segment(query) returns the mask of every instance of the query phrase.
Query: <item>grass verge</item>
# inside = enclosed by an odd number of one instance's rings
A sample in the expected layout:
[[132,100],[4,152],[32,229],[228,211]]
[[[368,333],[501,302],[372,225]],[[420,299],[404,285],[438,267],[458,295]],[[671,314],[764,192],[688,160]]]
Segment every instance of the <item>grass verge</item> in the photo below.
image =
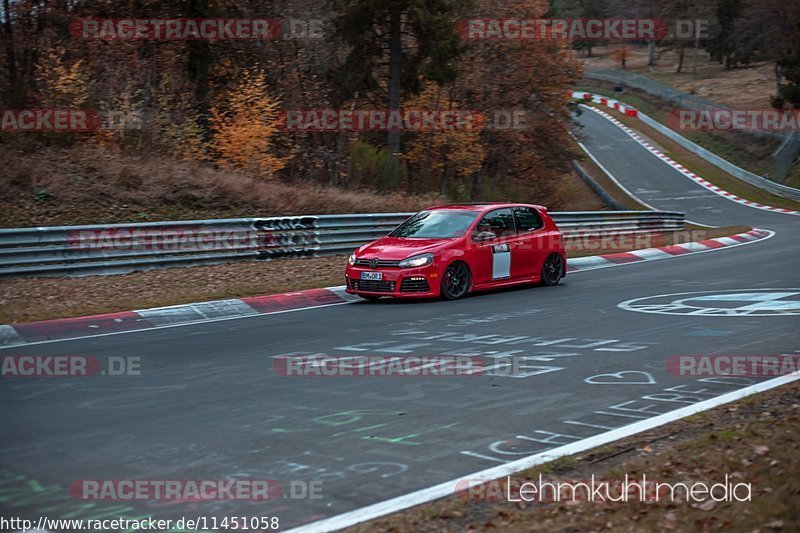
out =
[[[165,269],[114,276],[95,276],[75,278],[25,278],[0,281],[0,324],[15,323],[98,314],[221,299],[290,292],[305,289],[340,285],[344,283],[345,255],[327,257],[288,259],[265,262],[253,262]],[[621,237],[608,241],[589,238],[570,243],[568,255],[572,257],[627,251],[637,248],[666,245],[718,237],[749,231],[748,227],[713,228],[715,229],[687,227],[686,231],[635,238]]]
[[646,248],[661,247],[700,241],[722,237],[750,231],[752,228],[745,226],[738,226],[714,228],[709,228],[687,224],[685,230],[681,231],[661,233],[625,234],[603,237],[585,237],[569,239],[566,246],[568,258],[573,258],[624,252]]
[[596,105],[596,107],[611,115],[624,124],[651,139],[662,148],[665,154],[691,171],[723,189],[743,198],[767,205],[796,210],[800,210],[800,203],[774,195],[744,182],[730,175],[646,125],[636,118],[626,116],[605,106]]
[[[236,171],[219,169],[210,164],[193,161],[182,161],[160,155],[119,153],[105,146],[82,144],[70,146],[22,146],[0,143],[0,161],[4,162],[0,176],[0,227],[18,227],[149,222],[154,221],[260,217],[307,214],[394,212],[411,212],[455,200],[431,193],[412,194],[398,190],[345,189],[306,181],[291,183],[278,180],[255,179]],[[603,208],[603,202],[573,172],[565,172],[560,178],[545,183],[537,179],[532,179],[516,188],[496,192],[497,198],[492,198],[490,192],[481,200],[503,199],[511,193],[518,201],[542,201],[555,210],[594,210]]]
[[[734,131],[677,131],[682,135],[695,143],[740,167],[760,175],[769,177],[774,176],[775,166],[772,154],[780,144],[780,139]],[[666,117],[671,110],[678,109],[676,105],[635,89],[628,89],[622,93],[613,92],[610,85],[593,80],[584,87],[589,91],[611,97],[630,104],[659,122],[666,123]],[[784,181],[787,186],[800,187],[800,161],[797,161],[790,169]]]
[[582,149],[577,159],[582,168],[613,198],[628,209],[637,210],[648,210],[650,209],[642,204],[619,187]]

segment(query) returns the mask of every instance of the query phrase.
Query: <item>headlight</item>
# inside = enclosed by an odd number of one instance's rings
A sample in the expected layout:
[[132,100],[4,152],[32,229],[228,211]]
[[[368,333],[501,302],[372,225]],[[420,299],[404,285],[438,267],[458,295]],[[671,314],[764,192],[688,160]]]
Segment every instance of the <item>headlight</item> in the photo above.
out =
[[411,257],[401,261],[399,264],[399,268],[415,268],[425,266],[430,264],[433,262],[434,256],[432,253],[428,253],[420,255]]
[[350,266],[353,266],[355,264],[356,258],[355,254],[351,254],[348,259],[348,262]]

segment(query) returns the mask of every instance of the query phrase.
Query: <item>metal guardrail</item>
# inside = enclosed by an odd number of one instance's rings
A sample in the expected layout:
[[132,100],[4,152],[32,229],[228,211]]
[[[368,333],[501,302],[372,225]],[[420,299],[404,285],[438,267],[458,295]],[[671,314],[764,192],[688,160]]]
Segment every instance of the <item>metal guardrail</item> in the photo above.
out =
[[789,133],[779,147],[772,153],[772,157],[775,164],[775,169],[776,181],[783,182],[788,175],[795,161],[800,153],[800,135],[796,130]]
[[584,78],[599,80],[640,90],[688,109],[711,109],[724,110],[728,107],[713,101],[694,95],[686,93],[650,78],[627,71],[615,69],[584,69]]
[[[284,257],[314,256],[349,253],[360,245],[385,235],[413,213],[379,213],[372,214],[328,215],[159,222],[147,223],[0,229],[0,277],[51,277],[118,274],[176,266],[186,266],[241,261],[269,260]],[[684,214],[650,211],[609,211],[605,212],[566,212],[550,213],[566,237],[603,235],[610,233],[635,233],[659,231],[675,231],[683,228]]]
[[[800,190],[771,180],[741,168],[695,143],[674,130],[637,109],[635,116],[646,125],[654,129],[663,135],[674,141],[686,149],[731,175],[749,184],[775,195],[794,200],[800,200]],[[601,103],[606,97],[586,91],[575,91],[572,96],[576,98],[590,99],[595,103]],[[786,150],[783,150],[785,156],[783,161],[786,171],[791,167],[794,155],[789,159]],[[796,138],[796,132],[792,132],[787,141],[793,139],[793,142],[800,143],[800,137]],[[779,151],[774,151],[773,156],[777,159]],[[609,106],[612,101],[617,101],[608,98]],[[800,153],[800,145],[796,149]],[[576,96],[582,94],[586,96]]]
[[[625,71],[613,69],[586,69],[583,77],[630,87],[671,102],[686,109],[703,110],[709,109],[726,110],[731,108],[695,95],[688,94],[652,79],[640,75]],[[775,182],[779,183],[783,182],[800,151],[800,136],[795,132],[785,133],[766,131],[754,131],[745,133],[758,137],[766,137],[777,139],[780,144],[772,154],[775,167]],[[741,171],[754,175],[746,171]]]
[[645,114],[639,112],[639,119],[647,125],[668,137],[688,150],[692,152],[731,175],[743,181],[760,189],[779,196],[793,200],[800,200],[800,190],[771,180],[743,169],[733,164],[690,140]]
[[621,210],[628,210],[627,207],[619,202],[614,198],[590,175],[582,167],[576,160],[572,160],[571,163],[574,169],[585,183],[604,201],[606,205],[612,209]]

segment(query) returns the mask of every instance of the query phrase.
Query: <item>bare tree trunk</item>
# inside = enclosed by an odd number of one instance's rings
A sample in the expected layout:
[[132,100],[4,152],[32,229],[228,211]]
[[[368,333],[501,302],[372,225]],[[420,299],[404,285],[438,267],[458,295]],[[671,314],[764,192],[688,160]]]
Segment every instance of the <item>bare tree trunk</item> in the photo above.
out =
[[[209,114],[209,73],[212,55],[208,41],[187,41],[188,53],[187,68],[190,80],[194,83],[194,90],[200,126],[205,137],[210,129]],[[187,16],[192,18],[209,17],[209,7],[208,0],[189,0],[186,9]]]
[[676,73],[681,73],[683,68],[684,58],[684,45],[680,43],[678,53],[678,64],[677,66]]
[[470,199],[473,201],[479,200],[483,193],[483,175],[484,169],[482,168],[472,174],[472,184],[470,192]]
[[656,64],[656,44],[655,40],[648,40],[648,66],[652,66]]
[[3,22],[3,36],[6,41],[6,46],[7,64],[9,79],[9,86],[15,89],[17,80],[17,67],[13,38],[13,33],[9,0],[3,0],[4,21]]
[[776,61],[774,71],[775,75],[776,91],[776,97],[780,97],[781,89],[781,84],[783,76],[782,75],[782,70],[780,65]]
[[697,69],[698,57],[700,42],[700,29],[699,25],[696,25],[694,46],[693,50],[692,71],[693,76],[696,77],[697,73]]
[[[402,13],[398,5],[391,12],[389,43],[389,110],[390,114],[400,110],[401,102],[401,79],[402,41]],[[388,132],[387,139],[388,150],[392,155],[392,157],[398,157],[400,150],[400,130],[393,130]]]

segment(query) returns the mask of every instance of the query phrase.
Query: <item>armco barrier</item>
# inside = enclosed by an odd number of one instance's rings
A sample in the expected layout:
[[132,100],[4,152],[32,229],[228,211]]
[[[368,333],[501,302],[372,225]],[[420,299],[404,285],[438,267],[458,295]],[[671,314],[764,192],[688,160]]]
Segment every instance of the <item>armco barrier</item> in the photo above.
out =
[[[0,277],[71,276],[117,274],[175,266],[190,266],[195,265],[349,253],[362,244],[385,235],[411,215],[411,213],[381,213],[377,214],[356,214],[159,222],[149,223],[0,229]],[[566,236],[601,235],[610,233],[637,233],[659,231],[675,231],[683,228],[684,214],[650,211],[610,211],[606,212],[571,212],[551,213],[554,219]]]
[[614,198],[590,175],[582,167],[576,160],[572,160],[571,163],[574,169],[585,183],[604,201],[606,205],[612,209],[621,210],[625,210],[629,209]]
[[639,119],[646,124],[717,167],[749,184],[776,195],[794,200],[800,200],[800,189],[787,186],[770,180],[741,168],[709,151],[686,138],[652,118],[639,112]]
[[794,200],[800,200],[800,189],[787,186],[770,180],[741,168],[704,148],[651,117],[626,104],[621,104],[616,100],[601,95],[583,91],[576,91],[571,94],[575,100],[587,100],[613,108],[629,116],[636,117],[644,123],[705,160],[737,178],[749,184],[778,196]]

